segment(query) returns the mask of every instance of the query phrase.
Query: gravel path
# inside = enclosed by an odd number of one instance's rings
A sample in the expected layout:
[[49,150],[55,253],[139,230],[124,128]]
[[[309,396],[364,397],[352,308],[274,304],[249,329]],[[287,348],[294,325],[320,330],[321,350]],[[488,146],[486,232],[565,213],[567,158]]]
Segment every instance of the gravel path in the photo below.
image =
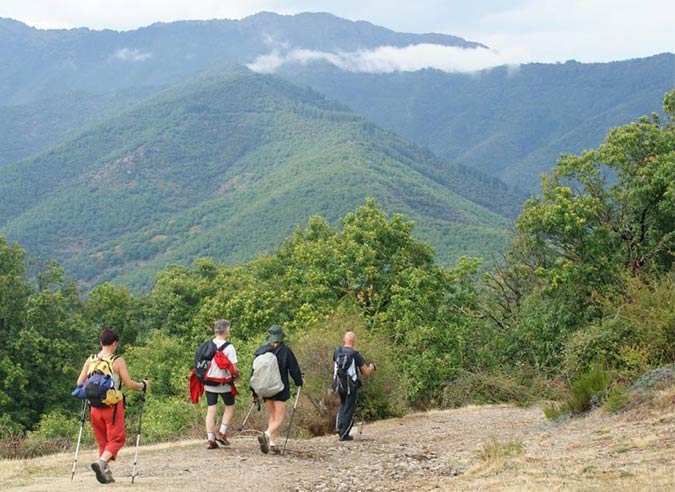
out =
[[432,411],[365,425],[361,435],[355,427],[352,442],[338,442],[335,436],[289,440],[285,456],[260,454],[254,432],[245,432],[232,438],[231,447],[208,451],[201,440],[140,447],[138,469],[140,474],[131,485],[131,474],[134,448],[124,447],[113,470],[117,483],[104,486],[98,484],[88,466],[93,457],[91,448],[81,452],[75,481],[69,481],[73,454],[62,454],[30,460],[0,462],[0,490],[33,491],[89,491],[102,487],[113,490],[155,491],[166,490],[207,490],[346,491],[529,490],[675,490],[675,409],[650,412],[631,412],[612,417],[599,410],[585,417],[558,423],[546,421],[540,408],[519,408],[508,406],[482,406],[443,411]]

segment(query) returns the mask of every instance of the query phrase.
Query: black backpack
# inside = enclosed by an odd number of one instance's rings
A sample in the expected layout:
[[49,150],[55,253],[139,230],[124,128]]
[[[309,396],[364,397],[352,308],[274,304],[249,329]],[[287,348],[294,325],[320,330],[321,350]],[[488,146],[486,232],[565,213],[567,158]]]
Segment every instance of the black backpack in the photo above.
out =
[[355,359],[354,355],[355,351],[351,348],[339,347],[334,351],[334,371],[332,388],[336,392],[343,395],[348,395],[355,391],[361,385],[358,377]]

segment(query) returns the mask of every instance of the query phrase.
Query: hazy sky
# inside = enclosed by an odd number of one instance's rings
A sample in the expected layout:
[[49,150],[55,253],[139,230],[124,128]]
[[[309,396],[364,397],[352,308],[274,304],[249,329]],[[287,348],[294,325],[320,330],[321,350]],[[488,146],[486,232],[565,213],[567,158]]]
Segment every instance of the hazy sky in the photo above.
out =
[[490,46],[507,62],[543,61],[550,62],[574,59],[585,62],[618,60],[675,51],[675,1],[671,0],[455,0],[419,0],[400,2],[393,0],[141,0],[0,0],[0,17],[10,17],[39,28],[87,27],[101,29],[129,30],[159,21],[220,18],[237,19],[265,10],[285,14],[304,12],[327,12],[353,20],[365,20],[401,32],[437,32],[455,35]]

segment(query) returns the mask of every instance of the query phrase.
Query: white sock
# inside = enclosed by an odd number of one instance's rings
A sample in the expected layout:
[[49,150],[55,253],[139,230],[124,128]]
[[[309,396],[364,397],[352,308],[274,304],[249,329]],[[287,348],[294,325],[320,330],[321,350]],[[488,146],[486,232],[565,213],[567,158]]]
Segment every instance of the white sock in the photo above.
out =
[[207,435],[207,439],[211,441],[215,440],[215,434],[211,432],[208,432]]
[[221,434],[225,434],[227,433],[228,425],[224,424],[221,424],[220,428],[220,432]]

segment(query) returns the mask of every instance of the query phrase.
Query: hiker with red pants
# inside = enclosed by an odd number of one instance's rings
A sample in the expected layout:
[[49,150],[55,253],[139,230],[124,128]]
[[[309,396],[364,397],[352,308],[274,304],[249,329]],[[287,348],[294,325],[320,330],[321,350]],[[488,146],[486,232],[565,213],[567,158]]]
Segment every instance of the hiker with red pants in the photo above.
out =
[[[261,452],[265,454],[271,452],[278,455],[281,451],[277,443],[277,438],[285,416],[286,402],[290,397],[289,373],[297,387],[302,386],[303,382],[301,371],[296,358],[291,349],[282,342],[286,336],[280,325],[272,325],[268,330],[268,336],[265,344],[258,348],[254,354],[254,358],[271,351],[277,359],[279,372],[283,385],[283,389],[274,395],[262,398],[268,413],[268,427],[258,438]],[[252,388],[254,401],[258,401],[258,396]]]
[[104,400],[101,406],[96,406],[95,402],[90,400],[90,419],[94,435],[98,445],[99,458],[90,465],[100,483],[110,483],[114,481],[108,462],[115,460],[119,451],[125,443],[126,437],[124,414],[124,401],[119,391],[122,383],[130,390],[145,391],[149,385],[149,380],[135,381],[129,375],[127,364],[123,358],[114,354],[119,344],[119,334],[111,329],[104,329],[100,332],[99,339],[101,349],[99,353],[88,358],[85,362],[77,381],[78,386],[84,384],[91,372],[89,368],[101,363],[109,364],[111,374],[114,382],[114,392],[119,393],[119,398],[115,398],[116,402],[109,405]]

